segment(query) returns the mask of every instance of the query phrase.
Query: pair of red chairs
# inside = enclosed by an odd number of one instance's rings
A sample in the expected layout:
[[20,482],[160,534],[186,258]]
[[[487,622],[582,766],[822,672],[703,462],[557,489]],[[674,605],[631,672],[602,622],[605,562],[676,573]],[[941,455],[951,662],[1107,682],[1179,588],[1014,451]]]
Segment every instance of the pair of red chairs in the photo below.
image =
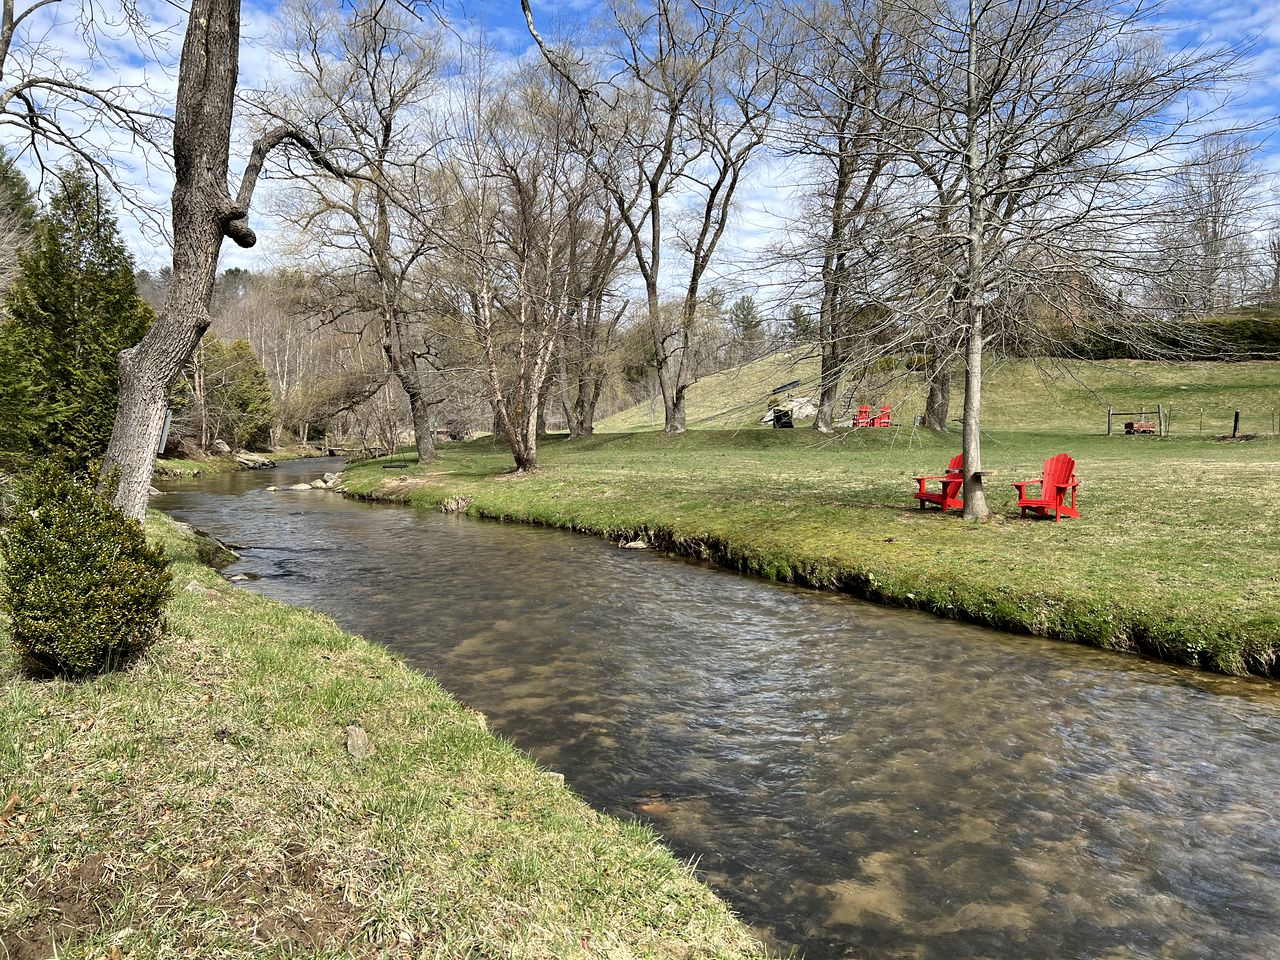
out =
[[[1017,505],[1025,519],[1028,509],[1043,517],[1052,511],[1056,523],[1064,516],[1080,518],[1076,503],[1076,493],[1079,483],[1074,474],[1075,461],[1064,452],[1046,460],[1041,478],[1013,483],[1019,497]],[[922,510],[929,504],[940,507],[943,514],[949,509],[963,509],[963,501],[960,497],[963,486],[963,454],[958,454],[950,462],[944,476],[915,477],[919,487],[915,496]],[[930,492],[926,487],[930,481],[939,481],[940,490]],[[1028,487],[1039,487],[1039,496],[1032,496],[1028,491]]]
[[878,415],[872,415],[870,405],[863,404],[858,408],[852,424],[853,428],[868,427],[891,427],[891,415],[892,407],[888,405],[883,405]]

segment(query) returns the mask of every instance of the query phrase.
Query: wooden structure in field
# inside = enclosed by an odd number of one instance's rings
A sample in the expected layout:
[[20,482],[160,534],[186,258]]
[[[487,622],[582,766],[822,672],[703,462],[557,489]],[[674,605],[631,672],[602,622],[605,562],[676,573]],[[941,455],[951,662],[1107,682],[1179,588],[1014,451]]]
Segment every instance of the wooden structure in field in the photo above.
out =
[[[1154,412],[1143,409],[1137,412],[1124,412],[1116,411],[1109,405],[1107,409],[1107,435],[1112,435],[1116,422],[1123,423],[1124,433],[1128,435],[1148,435],[1169,436],[1169,410],[1162,404],[1157,404]],[[1134,418],[1129,420],[1123,418]],[[1150,419],[1154,415],[1154,420]]]

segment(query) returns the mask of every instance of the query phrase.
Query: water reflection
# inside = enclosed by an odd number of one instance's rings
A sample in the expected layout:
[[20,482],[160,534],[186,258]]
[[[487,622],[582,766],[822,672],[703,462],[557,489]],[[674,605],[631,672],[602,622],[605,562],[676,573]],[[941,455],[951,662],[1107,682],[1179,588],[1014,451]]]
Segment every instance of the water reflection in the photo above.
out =
[[564,533],[345,501],[330,493],[265,493],[265,485],[320,475],[331,464],[289,464],[272,474],[237,474],[171,485],[157,505],[244,548],[244,560],[227,571],[259,577],[249,588],[332,613],[346,626],[392,647],[490,717],[491,725],[565,775],[571,785],[597,807],[650,820],[747,919],[776,942],[816,957],[949,958],[1280,957],[1280,831],[1274,803],[1280,779],[1280,688],[1267,682],[1219,678],[1047,641],[1009,636],[826,595],[785,588]]

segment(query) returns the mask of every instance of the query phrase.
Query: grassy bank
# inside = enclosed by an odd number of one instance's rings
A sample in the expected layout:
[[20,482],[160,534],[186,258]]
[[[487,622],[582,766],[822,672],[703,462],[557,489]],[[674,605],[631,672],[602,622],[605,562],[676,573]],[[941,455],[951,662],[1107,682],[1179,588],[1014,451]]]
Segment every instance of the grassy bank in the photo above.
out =
[[[1280,492],[1280,445],[1270,440],[1231,444],[1199,440],[1086,436],[1028,431],[994,431],[986,437],[985,465],[1000,472],[989,480],[994,519],[982,525],[915,509],[913,474],[938,474],[958,448],[959,440],[908,431],[862,431],[825,438],[808,431],[696,430],[678,437],[636,433],[611,434],[575,441],[551,439],[542,447],[541,472],[512,476],[507,453],[488,440],[447,447],[438,463],[392,475],[372,464],[344,473],[346,490],[356,495],[431,505],[452,497],[467,497],[473,515],[519,520],[627,539],[639,536],[666,550],[706,557],[752,574],[839,590],[958,618],[1115,649],[1137,651],[1225,673],[1276,673],[1280,641],[1280,585],[1275,558],[1280,516],[1271,506]],[[1066,450],[1078,460],[1083,519],[1058,523],[1018,519],[1011,481],[1038,477],[1044,457]]]
[[195,545],[167,520],[150,526],[176,560],[170,635],[132,669],[79,684],[31,681],[15,674],[8,646],[0,655],[0,957],[92,956],[345,957],[746,957],[763,952],[718,900],[644,828],[598,815],[516,749],[488,733],[482,719],[381,648],[344,633],[329,619],[236,590],[198,561]]
[[[229,472],[245,469],[231,455],[211,455],[200,459],[195,459],[172,457],[159,457],[154,461],[153,477],[171,479]],[[319,456],[323,453],[310,448],[297,447],[289,447],[264,454],[278,463],[291,460]]]

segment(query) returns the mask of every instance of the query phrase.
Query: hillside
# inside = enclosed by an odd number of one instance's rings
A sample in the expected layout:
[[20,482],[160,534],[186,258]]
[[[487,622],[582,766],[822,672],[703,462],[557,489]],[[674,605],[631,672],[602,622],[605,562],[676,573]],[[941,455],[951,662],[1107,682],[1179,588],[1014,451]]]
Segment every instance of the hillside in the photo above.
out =
[[[987,375],[984,402],[984,427],[994,430],[1027,430],[1079,434],[1104,432],[1108,404],[1118,411],[1153,410],[1161,402],[1171,409],[1171,430],[1178,435],[1229,433],[1235,409],[1242,412],[1241,431],[1264,434],[1275,432],[1280,414],[1280,361],[1170,364],[1127,360],[1093,362],[1008,360],[993,365]],[[796,379],[802,383],[778,396],[816,396],[817,356],[798,351],[778,354],[705,378],[692,386],[687,394],[689,427],[756,427],[767,408],[771,390]],[[840,420],[848,426],[849,410],[861,403],[893,405],[895,420],[908,425],[924,407],[923,376],[902,364],[872,374],[861,384],[845,383],[837,410]],[[661,428],[662,400],[655,398],[612,416],[596,426],[601,433]],[[961,371],[957,368],[951,416],[958,419],[962,405]]]

